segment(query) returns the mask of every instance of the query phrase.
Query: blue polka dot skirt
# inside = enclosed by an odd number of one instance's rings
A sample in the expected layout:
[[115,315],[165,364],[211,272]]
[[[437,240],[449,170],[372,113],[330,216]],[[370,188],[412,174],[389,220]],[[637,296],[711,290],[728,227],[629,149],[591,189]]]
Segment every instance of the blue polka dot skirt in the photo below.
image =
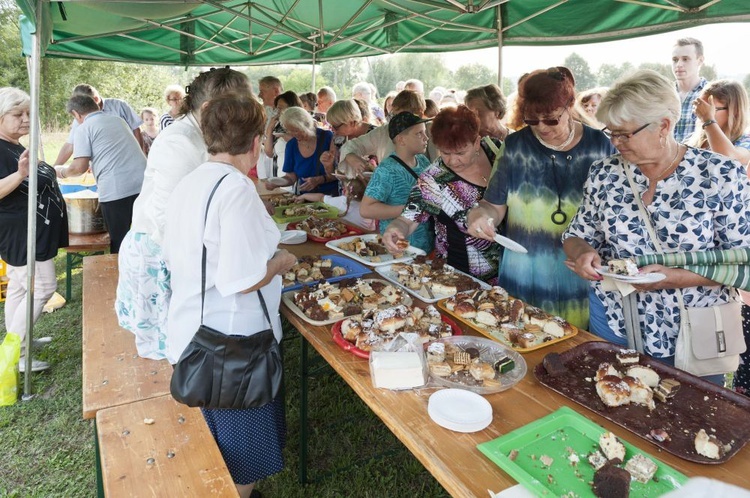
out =
[[202,409],[202,413],[213,436],[216,441],[233,480],[236,484],[243,485],[250,484],[280,472],[284,465],[282,451],[285,444],[286,432],[285,410],[283,397],[278,397],[274,401],[259,408],[234,410],[230,409]]

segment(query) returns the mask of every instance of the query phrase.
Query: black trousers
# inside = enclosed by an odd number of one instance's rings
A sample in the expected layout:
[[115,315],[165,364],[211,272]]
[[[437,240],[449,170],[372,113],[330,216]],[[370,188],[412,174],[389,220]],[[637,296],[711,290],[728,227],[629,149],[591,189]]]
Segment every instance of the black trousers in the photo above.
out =
[[102,213],[110,238],[110,252],[113,254],[118,253],[122,241],[129,230],[132,222],[133,206],[138,194],[113,201],[105,202],[100,203]]

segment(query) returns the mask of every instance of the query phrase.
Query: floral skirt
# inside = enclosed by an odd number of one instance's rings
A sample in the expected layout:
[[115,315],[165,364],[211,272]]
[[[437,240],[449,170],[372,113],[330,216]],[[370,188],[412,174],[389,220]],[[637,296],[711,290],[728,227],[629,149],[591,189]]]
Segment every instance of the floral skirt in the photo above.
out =
[[145,233],[135,233],[131,231],[124,237],[118,257],[119,265],[119,276],[115,308],[120,326],[132,332],[136,337],[136,345],[139,356],[151,359],[164,359],[166,350],[165,340],[169,303],[171,296],[170,274],[162,257],[161,247]]

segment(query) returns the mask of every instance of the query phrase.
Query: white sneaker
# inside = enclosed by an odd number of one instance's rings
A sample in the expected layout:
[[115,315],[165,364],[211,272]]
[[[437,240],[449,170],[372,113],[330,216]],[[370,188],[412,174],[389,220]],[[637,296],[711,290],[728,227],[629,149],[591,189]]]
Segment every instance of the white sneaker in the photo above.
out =
[[[45,370],[49,368],[49,363],[43,361],[32,359],[32,363],[31,372],[37,372]],[[26,361],[25,357],[21,357],[19,363],[19,373],[25,373]]]
[[52,338],[48,336],[44,336],[46,337],[41,337],[33,339],[32,342],[33,345],[39,347],[39,346],[43,346],[52,342]]

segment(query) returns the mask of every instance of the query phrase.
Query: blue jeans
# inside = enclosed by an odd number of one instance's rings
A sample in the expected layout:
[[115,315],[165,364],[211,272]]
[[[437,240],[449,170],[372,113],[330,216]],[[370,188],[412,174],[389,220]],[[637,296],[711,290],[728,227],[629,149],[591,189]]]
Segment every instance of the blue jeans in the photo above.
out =
[[[592,288],[589,288],[590,317],[590,332],[599,337],[605,340],[620,346],[627,347],[627,338],[618,336],[613,332],[606,319],[606,309],[603,303],[601,302]],[[704,380],[719,385],[723,387],[725,383],[724,374],[701,377]],[[674,356],[669,357],[653,358],[674,368]]]

